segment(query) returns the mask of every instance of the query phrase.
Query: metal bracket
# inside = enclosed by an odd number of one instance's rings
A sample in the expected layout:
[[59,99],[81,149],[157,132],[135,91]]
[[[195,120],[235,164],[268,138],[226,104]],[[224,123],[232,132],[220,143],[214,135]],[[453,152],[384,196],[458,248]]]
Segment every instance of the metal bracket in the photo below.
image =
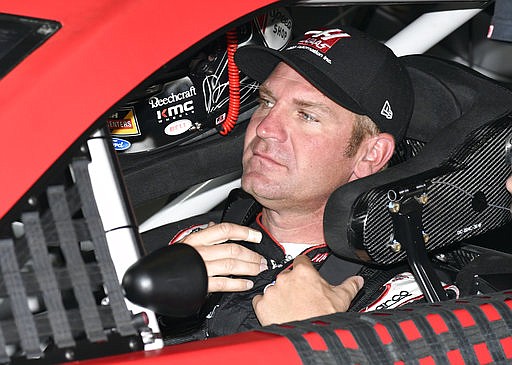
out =
[[449,299],[447,294],[444,290],[437,274],[432,267],[429,259],[427,253],[425,238],[422,222],[422,213],[423,205],[418,197],[409,196],[398,203],[393,204],[393,209],[390,210],[394,228],[395,241],[400,243],[400,246],[406,250],[407,259],[416,280],[427,301],[431,303],[442,301]]
[[[94,196],[106,235],[108,245],[118,278],[120,283],[127,269],[142,256],[142,247],[138,234],[135,219],[128,202],[128,196],[116,157],[113,150],[110,136],[105,129],[99,129],[91,135],[87,142],[87,146],[91,157],[91,162],[89,166],[89,170]],[[145,350],[159,349],[163,347],[163,342],[155,313],[148,309],[137,306],[126,299],[127,308],[134,314],[138,314],[144,312],[148,320],[148,330],[141,333]]]

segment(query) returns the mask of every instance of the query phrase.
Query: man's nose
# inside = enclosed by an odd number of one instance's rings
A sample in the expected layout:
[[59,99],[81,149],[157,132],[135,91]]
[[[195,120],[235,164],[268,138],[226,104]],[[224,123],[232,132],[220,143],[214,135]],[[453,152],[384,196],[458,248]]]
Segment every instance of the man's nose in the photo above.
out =
[[285,127],[286,123],[286,117],[283,112],[276,107],[274,107],[260,120],[256,128],[256,132],[257,136],[263,139],[274,139],[280,142],[286,140],[286,131]]

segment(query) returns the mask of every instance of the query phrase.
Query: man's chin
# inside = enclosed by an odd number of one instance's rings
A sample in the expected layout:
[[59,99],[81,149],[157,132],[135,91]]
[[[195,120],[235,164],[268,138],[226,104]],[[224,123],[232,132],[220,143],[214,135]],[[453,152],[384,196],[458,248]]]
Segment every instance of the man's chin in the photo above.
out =
[[264,201],[273,200],[276,198],[277,193],[277,189],[271,181],[260,179],[256,179],[250,176],[242,176],[241,182],[241,186],[243,190],[252,195],[255,199],[261,203]]

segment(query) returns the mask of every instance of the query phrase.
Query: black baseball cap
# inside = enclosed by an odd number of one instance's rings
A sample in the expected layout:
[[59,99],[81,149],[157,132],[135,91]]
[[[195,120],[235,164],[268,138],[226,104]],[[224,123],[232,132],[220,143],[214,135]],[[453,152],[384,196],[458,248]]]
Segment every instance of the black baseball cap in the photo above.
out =
[[235,62],[242,72],[258,82],[263,83],[280,61],[284,62],[294,69],[325,95],[338,104],[355,113],[369,116],[382,132],[387,132],[394,136],[396,141],[400,141],[404,135],[411,117],[414,103],[413,89],[407,71],[399,58],[386,46],[363,32],[351,27],[307,31],[302,37],[290,43],[284,50],[280,51],[261,46],[247,46],[239,48],[235,55]]

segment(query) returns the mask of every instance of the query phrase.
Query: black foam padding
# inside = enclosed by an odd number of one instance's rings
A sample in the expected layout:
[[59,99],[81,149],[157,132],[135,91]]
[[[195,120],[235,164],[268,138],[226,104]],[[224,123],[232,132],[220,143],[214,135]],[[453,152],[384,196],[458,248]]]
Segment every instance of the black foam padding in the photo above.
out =
[[191,186],[213,178],[237,172],[241,173],[242,166],[241,162],[246,123],[239,125],[225,137],[218,134],[201,141],[184,146],[169,148],[161,148],[146,152],[118,155],[123,174],[132,204],[136,207],[149,201],[183,191]]

